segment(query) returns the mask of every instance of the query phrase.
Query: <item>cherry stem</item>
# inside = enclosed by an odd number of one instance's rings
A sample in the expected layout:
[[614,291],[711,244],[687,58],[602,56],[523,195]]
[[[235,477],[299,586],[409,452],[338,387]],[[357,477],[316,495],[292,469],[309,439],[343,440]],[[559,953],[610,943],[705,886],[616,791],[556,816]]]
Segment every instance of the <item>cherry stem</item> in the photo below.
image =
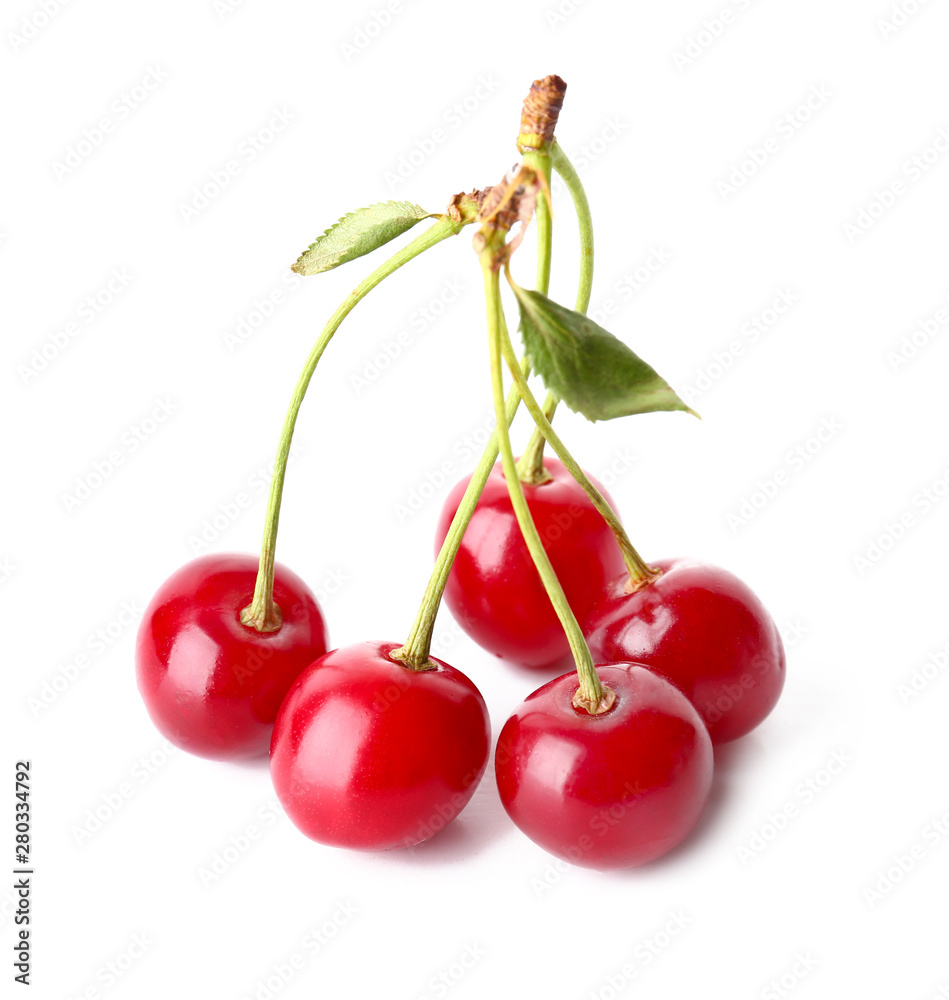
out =
[[311,351],[293,392],[279,441],[269,496],[258,572],[253,599],[241,612],[240,619],[244,625],[264,633],[278,631],[282,622],[282,613],[273,599],[275,550],[285,473],[297,416],[311,379],[324,351],[344,319],[361,300],[384,279],[406,263],[443,240],[460,232],[463,226],[474,220],[474,216],[453,219],[447,214],[439,217],[433,225],[378,267],[351,292],[330,318]]
[[595,669],[589,648],[548,557],[532,517],[517,470],[507,425],[504,395],[502,353],[505,330],[500,296],[498,255],[503,249],[504,231],[496,230],[486,234],[486,242],[480,255],[484,281],[493,397],[502,464],[513,508],[523,537],[549,597],[564,629],[578,671],[579,689],[574,698],[574,704],[593,715],[608,710],[615,698],[613,692],[603,686]]
[[559,144],[555,140],[550,147],[550,158],[553,169],[564,181],[573,201],[578,221],[580,244],[580,273],[575,308],[576,312],[585,313],[589,306],[592,290],[594,267],[594,240],[592,216],[587,195],[577,172]]
[[[518,462],[518,476],[525,485],[539,486],[554,479],[544,465],[544,451],[546,440],[535,420],[535,426]],[[557,395],[548,390],[543,406],[543,411],[548,422],[552,419],[559,401]]]
[[[564,181],[572,198],[578,221],[580,244],[580,271],[575,310],[580,313],[586,313],[591,298],[594,267],[594,240],[592,216],[588,199],[579,176],[558,142],[554,139],[549,148],[548,163]],[[519,474],[523,482],[537,484],[550,480],[543,464],[545,437],[538,425],[533,432],[518,464]],[[552,420],[560,398],[549,390],[542,406],[548,422]],[[538,287],[545,295],[548,289]]]
[[[434,665],[430,658],[432,637],[436,618],[453,563],[484,488],[498,456],[498,434],[496,430],[490,439],[466,488],[441,547],[417,614],[405,644],[389,653],[390,657],[415,670],[431,669]],[[516,388],[512,388],[504,404],[506,427],[512,422],[522,399]],[[530,370],[529,362],[525,359],[519,368],[526,376]]]
[[515,387],[543,437],[552,447],[564,465],[585,492],[612,531],[620,547],[630,578],[627,587],[627,592],[635,592],[659,577],[660,571],[649,566],[637,552],[613,509],[576,461],[551,425],[545,408],[539,404],[518,364],[510,336],[502,315],[500,321],[500,343],[504,358],[514,380]]
[[[552,232],[549,193],[552,167],[549,152],[566,85],[559,77],[549,76],[534,82],[524,104],[517,145],[522,157],[521,170],[533,170],[541,180],[541,195],[535,205],[538,247],[536,288],[546,294],[549,287],[552,252]],[[432,636],[438,611],[453,563],[499,452],[499,430],[495,429],[486,447],[463,495],[442,545],[415,620],[405,644],[388,655],[414,670],[429,669],[433,666],[430,656]],[[504,403],[505,431],[513,420],[522,398],[514,386]],[[519,367],[525,377],[530,373],[530,361],[526,357]]]
[[[552,255],[552,226],[551,207],[548,200],[552,168],[549,143],[537,150],[525,152],[522,163],[534,169],[541,180],[541,190],[538,194],[535,210],[538,246],[536,290],[546,295],[549,290]],[[552,480],[543,463],[544,438],[535,431],[517,463],[518,476],[523,483],[536,486]],[[553,401],[556,409],[556,396]]]
[[[436,618],[453,563],[499,452],[497,429],[489,440],[459,504],[440,550],[414,622],[404,645],[388,654],[406,666],[418,670],[432,668],[431,645]],[[552,255],[552,234],[550,205],[542,191],[535,208],[538,247],[536,288],[544,293],[548,290]],[[551,171],[550,159],[546,152],[550,145],[537,147],[522,148],[522,165],[530,166],[545,177],[548,191]],[[506,426],[510,427],[521,401],[521,396],[514,386],[505,401]],[[525,377],[530,373],[530,362],[526,358],[518,367]]]
[[525,153],[522,159],[522,166],[532,168],[541,179],[541,188],[535,206],[534,217],[536,222],[538,250],[535,289],[546,295],[549,289],[552,258],[552,217],[550,203],[548,199],[552,169],[548,146],[538,150]]

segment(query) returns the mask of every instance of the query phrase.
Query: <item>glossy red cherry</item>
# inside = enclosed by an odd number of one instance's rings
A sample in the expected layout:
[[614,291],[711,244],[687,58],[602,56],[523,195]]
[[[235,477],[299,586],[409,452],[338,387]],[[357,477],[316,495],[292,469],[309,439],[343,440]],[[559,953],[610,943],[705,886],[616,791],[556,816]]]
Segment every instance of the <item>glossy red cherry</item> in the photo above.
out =
[[657,580],[633,594],[625,594],[626,576],[618,576],[582,623],[595,661],[634,660],[645,664],[677,686],[695,706],[716,743],[733,740],[749,732],[767,716],[777,702],[785,680],[785,654],[780,634],[766,609],[747,585],[724,569],[684,559],[670,559],[653,564],[663,572]]
[[264,634],[242,624],[239,615],[253,598],[259,559],[245,554],[206,555],[187,564],[166,580],[148,605],[139,628],[135,651],[138,686],[154,724],[173,744],[196,755],[216,759],[235,759],[266,755],[278,708],[295,678],[326,649],[326,629],[314,595],[298,576],[279,564],[275,567],[274,598],[283,615],[280,629]]
[[278,798],[295,825],[310,838],[324,844],[366,850],[413,846],[437,833],[461,811],[474,792],[484,772],[489,751],[490,723],[485,703],[476,686],[463,673],[435,658],[435,669],[413,670],[388,657],[400,644],[389,642],[367,642],[333,650],[316,661],[294,684],[280,710],[274,729],[271,750],[271,773]]
[[[500,463],[492,470],[456,557],[445,592],[445,601],[460,625],[481,646],[499,656],[533,668],[564,668],[570,660],[569,645],[517,524]],[[625,569],[622,554],[611,530],[559,459],[545,457],[544,464],[553,480],[537,486],[525,484],[524,492],[543,544],[575,615],[581,620],[607,583]],[[442,544],[470,477],[456,484],[444,504],[436,534],[436,550]]]
[[710,738],[695,709],[676,688],[640,664],[620,663],[596,667],[601,680],[617,697],[610,710],[594,717],[571,703],[579,684],[575,673],[566,674],[533,691],[506,722],[499,737],[495,763],[500,800],[517,826],[540,847],[575,865],[599,869],[635,867],[660,857],[679,844],[696,824],[706,804],[711,786],[713,754]]

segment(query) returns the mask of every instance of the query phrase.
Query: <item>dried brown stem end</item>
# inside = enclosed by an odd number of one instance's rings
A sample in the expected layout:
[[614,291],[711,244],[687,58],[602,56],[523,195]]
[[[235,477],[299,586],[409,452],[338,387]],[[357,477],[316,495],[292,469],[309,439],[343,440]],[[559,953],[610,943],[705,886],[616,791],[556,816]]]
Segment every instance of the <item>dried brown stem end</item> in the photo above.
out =
[[[525,198],[528,192],[523,182],[526,179],[523,172],[519,171],[513,178],[507,177],[489,191],[482,203],[479,218],[483,224],[489,224],[494,228],[507,232],[524,216],[525,210],[533,208],[533,201],[530,196]],[[527,218],[531,217],[528,211]]]
[[522,225],[515,238],[508,243],[499,242],[493,263],[495,271],[505,265],[513,252],[521,242],[534,211],[538,187],[536,174],[531,169],[520,167],[512,177],[508,176],[488,191],[482,203],[478,221],[482,224],[474,239],[475,250],[480,254],[490,234],[507,234],[519,221]]
[[518,143],[518,148],[522,152],[547,146],[553,141],[555,128],[563,102],[567,84],[557,75],[549,75],[533,83],[523,105]]
[[473,190],[468,193],[460,193],[453,196],[447,207],[447,214],[452,221],[461,224],[466,224],[475,220],[478,216],[486,196],[490,193],[491,188],[486,188],[482,190]]

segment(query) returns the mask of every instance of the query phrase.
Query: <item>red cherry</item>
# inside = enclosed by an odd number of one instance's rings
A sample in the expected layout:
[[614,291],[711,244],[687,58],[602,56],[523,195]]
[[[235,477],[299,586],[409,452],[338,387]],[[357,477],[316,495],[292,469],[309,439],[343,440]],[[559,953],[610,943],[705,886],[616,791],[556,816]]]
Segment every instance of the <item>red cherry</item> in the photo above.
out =
[[137,636],[136,665],[139,689],[155,726],[175,745],[199,756],[215,759],[237,759],[266,755],[279,705],[296,677],[327,647],[324,621],[314,595],[298,576],[279,564],[275,567],[274,598],[284,617],[280,629],[264,634],[242,624],[239,615],[253,597],[259,562],[256,557],[242,554],[207,555],[186,564],[164,582],[146,609]]
[[583,624],[594,659],[607,662],[629,660],[641,662],[676,685],[696,707],[715,743],[733,740],[749,732],[767,716],[778,700],[785,680],[785,654],[780,634],[766,609],[747,585],[724,569],[684,559],[670,559],[654,564],[663,575],[634,594],[625,593],[626,576],[613,580]]
[[[564,668],[571,660],[566,636],[532,560],[517,523],[501,467],[498,463],[489,477],[458,552],[445,591],[445,600],[457,621],[478,644],[497,655],[534,668]],[[562,463],[554,458],[545,458],[544,463],[553,480],[540,485],[524,485],[525,495],[543,544],[575,615],[581,620],[608,581],[625,570],[622,553],[609,527]],[[442,544],[470,477],[455,485],[443,507],[436,534],[437,548]],[[597,482],[607,501],[613,503]]]
[[517,826],[543,849],[576,865],[599,869],[634,867],[662,856],[682,841],[697,822],[707,802],[712,780],[713,752],[709,734],[691,703],[673,686],[640,664],[620,663],[596,667],[601,679],[617,696],[610,710],[594,717],[571,704],[578,685],[576,673],[565,674],[534,691],[507,720],[498,741],[495,763],[500,799]]
[[459,813],[472,796],[484,772],[489,751],[490,723],[483,697],[468,676],[436,658],[434,669],[414,670],[388,657],[398,642],[366,642],[330,651],[312,664],[291,689],[277,716],[271,747],[271,774],[278,797],[293,823],[310,838],[324,844],[366,850],[413,846],[437,833]]

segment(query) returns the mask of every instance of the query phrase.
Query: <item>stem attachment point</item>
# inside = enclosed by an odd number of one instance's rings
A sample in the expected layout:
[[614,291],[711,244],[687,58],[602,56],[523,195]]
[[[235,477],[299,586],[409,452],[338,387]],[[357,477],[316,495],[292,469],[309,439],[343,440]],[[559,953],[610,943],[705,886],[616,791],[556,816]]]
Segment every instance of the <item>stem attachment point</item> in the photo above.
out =
[[261,633],[272,633],[278,631],[282,625],[282,613],[278,605],[271,599],[267,604],[261,605],[255,600],[241,611],[240,619],[242,624],[247,627],[252,628]]
[[643,563],[640,575],[635,576],[631,573],[624,586],[624,593],[628,595],[634,594],[648,586],[660,577],[663,574],[661,570]]
[[388,654],[389,658],[401,666],[411,670],[420,671],[437,669],[437,665],[426,653],[426,657],[421,661],[419,657],[412,654],[407,645],[404,645],[393,650]]
[[604,714],[612,708],[616,700],[615,692],[607,686],[601,684],[602,692],[598,698],[595,694],[585,695],[582,686],[578,688],[572,700],[573,707],[594,716]]

